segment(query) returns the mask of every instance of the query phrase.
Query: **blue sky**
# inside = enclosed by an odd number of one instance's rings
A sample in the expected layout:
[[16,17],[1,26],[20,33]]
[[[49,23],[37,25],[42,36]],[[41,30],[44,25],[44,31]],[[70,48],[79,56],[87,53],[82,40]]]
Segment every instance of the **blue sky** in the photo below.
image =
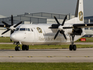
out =
[[[55,13],[68,14],[69,13],[74,14],[75,12],[76,4],[77,0],[0,0],[0,15],[9,16],[12,14],[15,15],[22,14],[26,12],[31,13],[42,12]],[[84,8],[85,16],[93,16],[93,0],[84,0]]]

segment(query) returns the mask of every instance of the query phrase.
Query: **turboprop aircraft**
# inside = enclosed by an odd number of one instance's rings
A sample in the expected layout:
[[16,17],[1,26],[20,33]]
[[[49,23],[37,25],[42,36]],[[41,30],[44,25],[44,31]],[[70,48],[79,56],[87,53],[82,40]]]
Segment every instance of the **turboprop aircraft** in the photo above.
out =
[[71,42],[71,46],[70,44],[69,49],[70,51],[74,50],[75,52],[76,48],[76,44],[75,46],[74,41],[78,40],[80,38],[84,35],[86,34],[84,30],[85,27],[93,27],[93,24],[84,24],[84,17],[83,4],[83,0],[77,0],[76,12],[75,13],[75,18],[69,19],[71,20],[66,21],[67,16],[66,15],[63,21],[61,25],[61,22],[60,24],[56,17],[53,18],[56,20],[57,24],[56,23],[52,24],[39,24],[41,23],[37,24],[20,24],[23,22],[19,22],[18,24],[13,25],[13,16],[11,16],[11,26],[6,23],[3,21],[4,24],[7,29],[6,31],[1,34],[3,34],[9,31],[10,29],[12,32],[10,36],[10,39],[15,42],[15,43],[17,46],[15,48],[16,51],[19,51],[20,50],[20,46],[19,48],[18,44],[22,44],[22,50],[29,50],[29,46],[27,45],[54,45],[66,43]]

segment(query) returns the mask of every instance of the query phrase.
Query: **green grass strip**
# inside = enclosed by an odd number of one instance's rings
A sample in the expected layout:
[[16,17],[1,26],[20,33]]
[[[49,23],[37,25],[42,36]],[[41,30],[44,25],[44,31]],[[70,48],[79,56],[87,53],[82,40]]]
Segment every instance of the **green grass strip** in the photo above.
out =
[[9,42],[10,44],[11,40],[10,42],[10,37],[0,37],[0,42],[7,42],[5,43]]
[[[32,49],[68,49],[69,47],[69,45],[48,45],[50,46],[46,45],[30,45],[29,48]],[[10,44],[0,44],[0,50],[14,50],[14,49],[16,45]],[[77,45],[77,48],[93,48],[93,45]],[[21,47],[22,49],[22,45],[18,45]]]
[[[0,42],[9,42],[10,44],[11,40],[10,42],[10,37],[0,37]],[[84,42],[93,42],[93,37],[87,38],[89,37],[86,37],[86,41]],[[76,42],[81,42],[79,38]]]
[[0,63],[0,70],[93,70],[93,63]]

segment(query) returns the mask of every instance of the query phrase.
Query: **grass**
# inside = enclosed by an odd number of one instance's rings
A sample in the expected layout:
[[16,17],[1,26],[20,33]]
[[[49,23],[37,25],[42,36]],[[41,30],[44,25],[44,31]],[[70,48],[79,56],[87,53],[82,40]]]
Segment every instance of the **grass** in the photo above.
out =
[[93,70],[93,63],[0,63],[0,70]]
[[9,42],[10,44],[11,40],[10,42],[10,37],[0,37],[0,42],[5,42],[5,43]]
[[87,39],[85,40],[87,41],[80,41],[80,39],[79,39],[75,42],[93,42],[93,37],[82,37]]
[[[32,46],[34,45],[31,46],[30,44],[29,48],[32,49],[68,49],[69,47],[69,45],[48,45],[50,46],[46,45],[36,45]],[[0,50],[14,50],[14,49],[16,45],[10,44],[0,44]],[[77,45],[77,48],[93,48],[93,45]],[[22,48],[21,46],[23,45],[18,45]]]
[[[3,43],[1,42],[8,43],[6,42],[10,43],[11,42],[9,37],[0,37],[0,42]],[[93,37],[88,38],[87,36],[85,43],[86,42],[93,42]],[[79,38],[76,42],[81,42]]]
[[[69,45],[65,45],[67,44],[63,45],[48,45],[50,46],[46,45],[34,45],[36,46],[31,45],[30,48],[31,49],[63,49],[67,48],[65,49],[69,48]],[[10,50],[14,49],[16,45],[10,44],[0,44],[0,49],[3,50]],[[10,42],[10,38],[8,37],[0,37],[0,42]],[[93,45],[77,45],[77,48],[93,48]],[[93,38],[86,38],[86,42],[93,42]],[[81,42],[79,40],[76,42]],[[20,45],[21,49],[22,47],[21,46],[23,45]]]
[[[10,43],[11,42],[9,37],[0,37],[0,42],[2,43],[3,42],[7,43],[8,41]],[[85,42],[93,42],[93,37],[87,37]],[[81,42],[79,38],[76,42]],[[84,42],[84,41],[83,40],[83,42]]]

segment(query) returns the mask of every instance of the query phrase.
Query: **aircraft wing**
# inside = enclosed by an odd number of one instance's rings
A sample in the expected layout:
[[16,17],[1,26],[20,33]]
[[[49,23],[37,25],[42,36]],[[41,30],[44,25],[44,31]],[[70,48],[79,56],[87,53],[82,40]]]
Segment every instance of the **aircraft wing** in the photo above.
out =
[[93,27],[93,23],[88,24],[90,23],[86,24],[73,24],[73,27],[76,28],[84,28],[89,27]]

